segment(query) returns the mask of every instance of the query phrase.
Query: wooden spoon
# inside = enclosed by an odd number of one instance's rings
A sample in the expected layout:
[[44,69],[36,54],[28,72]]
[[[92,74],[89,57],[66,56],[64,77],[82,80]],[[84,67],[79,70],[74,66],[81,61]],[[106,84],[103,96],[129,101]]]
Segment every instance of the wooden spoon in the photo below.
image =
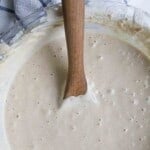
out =
[[66,98],[70,96],[76,96],[83,95],[86,93],[87,89],[87,84],[85,76],[84,67],[83,53],[84,45],[84,0],[62,0],[63,9],[65,28],[66,37],[68,52],[68,59],[69,63],[68,68],[68,75],[65,92],[64,94],[64,98]]

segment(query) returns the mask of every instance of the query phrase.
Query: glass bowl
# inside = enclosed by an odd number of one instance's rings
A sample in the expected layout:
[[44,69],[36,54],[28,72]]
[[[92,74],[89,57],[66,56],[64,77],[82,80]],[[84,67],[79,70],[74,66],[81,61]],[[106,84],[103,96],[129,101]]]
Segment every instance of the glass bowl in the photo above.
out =
[[[99,0],[99,1],[94,0],[91,2],[87,3],[86,8],[86,19],[85,30],[91,30],[97,33],[97,32],[106,34],[119,39],[126,42],[135,47],[139,50],[150,59],[150,16],[148,13],[144,12],[139,9],[129,6],[125,3],[116,2],[112,1]],[[5,103],[6,97],[7,99],[7,94],[16,74],[23,64],[36,52],[36,48],[45,44],[39,42],[48,34],[47,31],[50,33],[48,41],[54,40],[58,36],[58,31],[63,28],[63,22],[61,10],[61,6],[59,5],[52,8],[47,8],[48,14],[47,22],[33,29],[14,44],[10,46],[3,44],[0,45],[0,119],[0,149],[5,150],[9,150],[9,146],[5,132],[4,111]],[[31,49],[24,51],[23,52],[21,48],[23,44],[32,44]],[[33,39],[31,40],[28,39],[29,35]],[[38,37],[38,40],[34,40]]]

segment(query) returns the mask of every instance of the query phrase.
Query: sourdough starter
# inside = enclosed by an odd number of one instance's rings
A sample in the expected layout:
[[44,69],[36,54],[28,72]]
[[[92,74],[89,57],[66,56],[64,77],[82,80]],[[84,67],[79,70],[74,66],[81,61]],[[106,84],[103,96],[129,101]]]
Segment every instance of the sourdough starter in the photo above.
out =
[[[26,62],[17,75],[10,89],[6,103],[5,118],[6,131],[11,150],[150,150],[150,61],[136,49],[125,43],[103,34],[94,33],[90,31],[86,33],[85,44],[85,65],[86,75],[88,82],[88,91],[85,96],[71,97],[65,100],[62,100],[67,74],[67,53],[64,35],[58,37],[41,48]],[[24,45],[24,48],[30,48],[28,45]]]

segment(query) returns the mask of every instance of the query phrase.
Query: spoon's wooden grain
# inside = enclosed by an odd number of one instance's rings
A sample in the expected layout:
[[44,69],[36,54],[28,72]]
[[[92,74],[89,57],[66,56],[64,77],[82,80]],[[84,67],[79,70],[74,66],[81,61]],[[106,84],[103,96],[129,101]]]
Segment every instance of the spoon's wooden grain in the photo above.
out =
[[84,45],[84,0],[62,0],[63,10],[65,26],[65,30],[67,43],[68,53],[68,75],[65,92],[64,94],[64,98],[66,98],[70,96],[76,96],[83,95],[86,93],[87,89],[87,84],[85,76],[84,67],[83,53]]

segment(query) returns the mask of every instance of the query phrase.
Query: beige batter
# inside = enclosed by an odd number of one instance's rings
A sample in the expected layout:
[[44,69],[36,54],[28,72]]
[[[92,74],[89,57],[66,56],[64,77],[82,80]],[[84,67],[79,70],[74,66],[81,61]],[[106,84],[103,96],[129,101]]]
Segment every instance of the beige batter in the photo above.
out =
[[72,97],[63,102],[62,99],[67,72],[67,60],[65,40],[62,36],[59,37],[41,49],[25,64],[17,75],[15,80],[10,90],[6,106],[5,116],[7,136],[10,144],[11,150],[150,150],[150,61],[138,51],[132,47],[120,41],[107,36],[106,35],[93,33],[88,32],[86,36],[85,49],[85,61],[87,80],[88,78],[89,89],[87,94],[76,98]]

